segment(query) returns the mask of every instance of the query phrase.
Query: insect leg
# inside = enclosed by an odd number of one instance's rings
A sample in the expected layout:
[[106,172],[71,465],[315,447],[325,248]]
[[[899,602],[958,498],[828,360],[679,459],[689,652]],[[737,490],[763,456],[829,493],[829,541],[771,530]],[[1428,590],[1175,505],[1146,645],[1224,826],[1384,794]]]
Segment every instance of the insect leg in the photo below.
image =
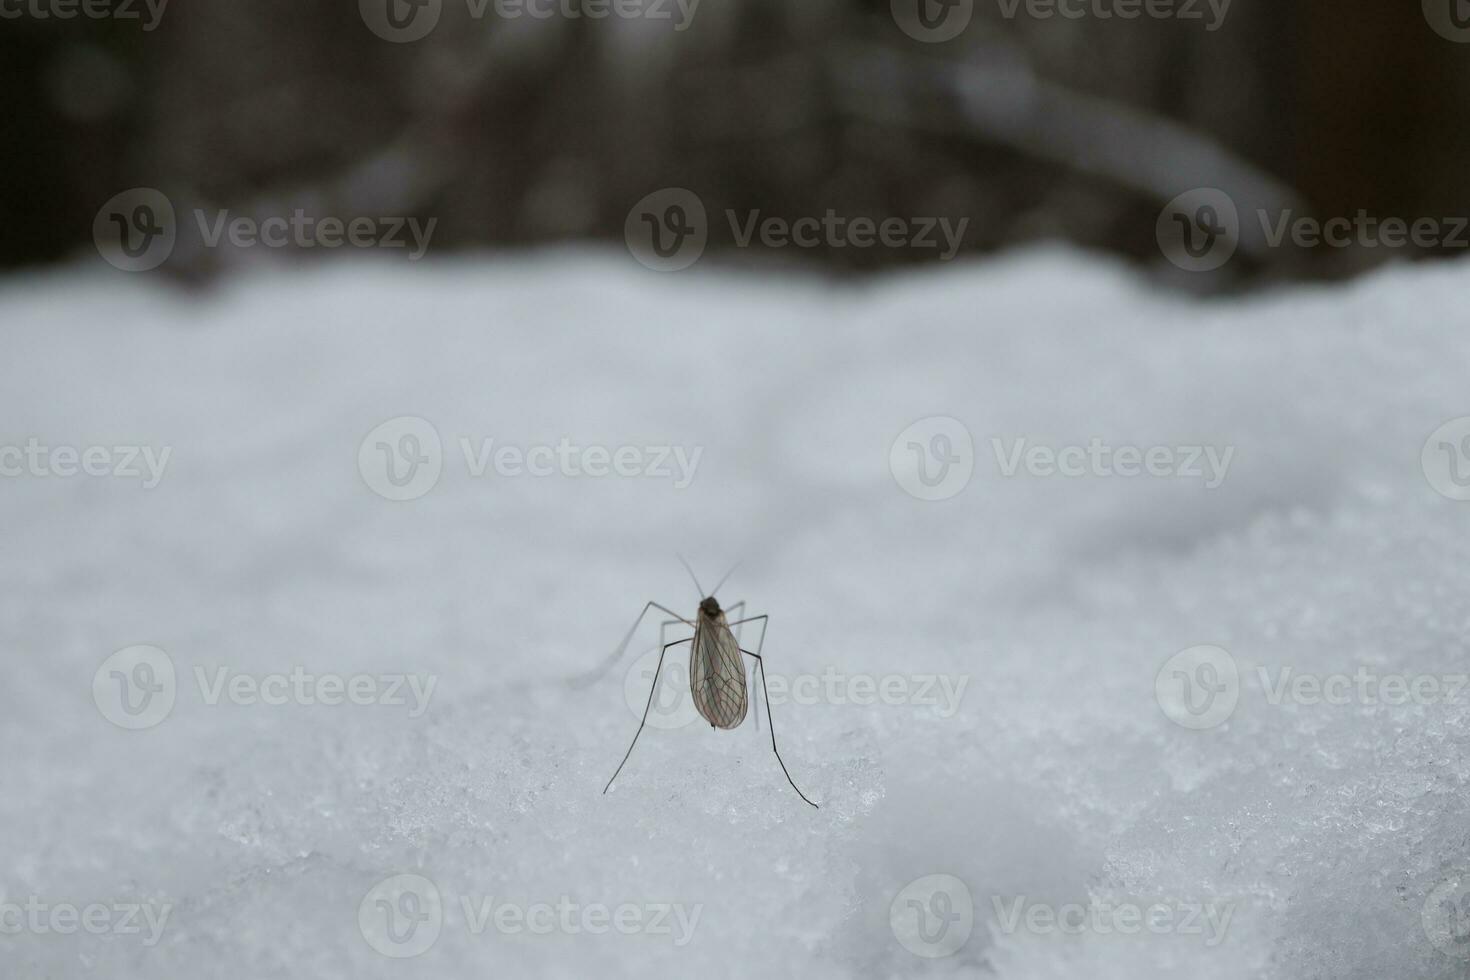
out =
[[664,638],[668,627],[682,622],[681,620],[666,620],[660,623],[660,633],[659,644],[661,648],[666,643]]
[[[750,623],[758,621],[762,621],[762,633],[760,641],[758,643],[757,652],[760,648],[759,644],[763,643],[765,629],[769,614],[761,614],[761,615],[740,619],[726,624],[732,628],[745,623]],[[745,601],[737,604],[743,606]]]
[[658,644],[660,648],[666,647],[666,641],[665,637],[667,628],[683,621],[681,620],[666,620],[660,623],[660,632]]
[[[727,618],[734,615],[737,609],[743,610],[746,605],[746,600],[741,600],[728,607],[725,611]],[[739,625],[746,620],[737,620],[730,624],[738,645],[740,639],[740,634]],[[754,722],[757,732],[759,728],[758,703],[757,701]]]
[[[792,787],[804,801],[815,808],[819,808],[817,804],[808,799],[796,785],[779,754],[774,734],[773,723],[771,729],[771,737],[773,750],[783,771]],[[770,714],[769,697],[766,682],[762,656],[742,649],[743,653],[755,658],[760,673],[763,692],[769,720]]]
[[693,628],[694,624],[656,602],[649,601],[645,606],[617,648],[598,666],[592,670],[568,679],[568,684],[574,688],[586,687],[600,678],[617,663],[624,653],[642,619],[651,608],[656,608]]
[[[728,624],[734,629],[745,623],[761,622],[761,634],[757,644],[756,654],[758,657],[762,649],[768,618],[768,613],[757,616],[736,620]],[[759,731],[759,700],[754,705],[753,720],[756,730]],[[738,606],[743,607],[745,603],[743,600],[731,607],[729,611],[733,611]],[[738,642],[739,634],[737,629],[736,636]],[[752,677],[752,688],[754,679]]]
[[652,701],[657,691],[658,676],[667,648],[689,642],[691,638],[671,642],[661,649],[658,663],[656,667],[648,700],[638,729],[623,759],[603,790],[604,796],[630,757],[638,737],[646,724],[647,715],[651,707]]
[[[746,601],[742,600],[725,609],[727,618],[734,613],[736,609],[744,609],[746,605]],[[746,621],[742,619],[729,623],[732,628],[737,626]],[[740,635],[738,630],[733,630],[738,641]]]

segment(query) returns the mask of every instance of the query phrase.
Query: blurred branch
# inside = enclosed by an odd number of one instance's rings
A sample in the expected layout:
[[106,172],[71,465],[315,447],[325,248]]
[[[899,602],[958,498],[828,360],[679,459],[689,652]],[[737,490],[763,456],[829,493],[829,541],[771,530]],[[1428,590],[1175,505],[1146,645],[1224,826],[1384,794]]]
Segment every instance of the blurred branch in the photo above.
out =
[[[1162,204],[1192,187],[1209,186],[1226,190],[1242,209],[1278,211],[1301,206],[1296,191],[1204,135],[1167,118],[1035,77],[1019,47],[995,41],[980,50],[981,60],[963,62],[915,55],[876,45],[843,45],[830,59],[846,113],[896,127],[912,127],[939,106],[956,105],[976,137],[1014,148],[1022,153],[1108,179]],[[952,130],[953,120],[947,112],[943,122],[934,121],[925,127]],[[1258,244],[1245,235],[1240,247],[1250,252]],[[1188,175],[1189,186],[1181,184],[1181,175]]]

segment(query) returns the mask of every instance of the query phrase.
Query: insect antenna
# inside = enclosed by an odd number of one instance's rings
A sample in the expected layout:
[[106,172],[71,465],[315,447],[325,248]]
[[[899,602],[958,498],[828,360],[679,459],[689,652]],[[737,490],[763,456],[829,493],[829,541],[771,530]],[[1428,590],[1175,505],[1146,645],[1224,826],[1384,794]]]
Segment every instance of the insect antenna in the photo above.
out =
[[741,562],[737,561],[721,578],[710,594],[711,596],[715,596],[728,578],[739,568]]
[[678,559],[690,576],[696,587],[699,594],[698,597],[702,600],[706,595],[699,583],[698,580],[689,564],[682,555],[675,555]]

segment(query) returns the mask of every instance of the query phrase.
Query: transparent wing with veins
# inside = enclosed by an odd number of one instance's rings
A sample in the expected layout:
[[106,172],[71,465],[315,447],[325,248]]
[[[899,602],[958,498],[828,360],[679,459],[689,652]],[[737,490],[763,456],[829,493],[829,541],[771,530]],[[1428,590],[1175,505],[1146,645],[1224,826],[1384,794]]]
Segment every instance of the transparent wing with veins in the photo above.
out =
[[736,729],[745,719],[748,707],[746,678],[744,660],[738,643],[727,624],[725,616],[711,617],[701,613],[691,649],[689,675],[693,700],[700,713],[712,726],[724,729]]

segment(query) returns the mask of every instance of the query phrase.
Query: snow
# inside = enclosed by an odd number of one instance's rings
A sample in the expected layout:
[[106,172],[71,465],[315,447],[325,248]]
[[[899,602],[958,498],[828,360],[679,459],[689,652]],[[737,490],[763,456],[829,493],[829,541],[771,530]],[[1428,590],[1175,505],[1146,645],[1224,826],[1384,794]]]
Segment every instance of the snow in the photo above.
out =
[[[0,927],[2,973],[23,978],[737,977],[1463,978],[1470,905],[1470,693],[1422,704],[1271,698],[1259,674],[1453,676],[1465,673],[1470,584],[1468,505],[1435,491],[1420,463],[1430,433],[1469,412],[1464,264],[1394,267],[1354,284],[1207,303],[1162,293],[1110,260],[1052,248],[857,284],[710,268],[660,277],[616,253],[569,251],[404,265],[348,263],[253,271],[208,294],[177,292],[159,278],[74,269],[0,283],[0,444],[171,447],[162,479],[25,475],[2,478],[5,684],[0,686],[0,902],[168,908],[159,935]],[[706,584],[743,558],[720,597],[772,615],[763,650],[772,683],[836,677],[811,697],[773,695],[776,730],[791,776],[822,808],[803,805],[771,756],[765,713],[734,732],[651,723],[610,793],[600,794],[637,726],[636,702],[659,628],[651,615],[624,661],[589,684],[567,683],[602,662],[648,598],[692,615],[697,597],[674,554],[683,551]],[[1234,447],[1226,479],[1214,490],[1189,477],[1002,476],[991,442]],[[703,447],[694,478],[471,475],[459,438],[517,444]],[[434,678],[428,704],[306,704],[205,696],[217,677],[289,675]],[[401,415],[427,419],[443,439],[442,476],[423,497],[391,502],[371,489],[357,462],[367,433]],[[973,478],[948,500],[916,500],[889,471],[895,437],[930,416],[956,418],[974,438]],[[178,672],[175,704],[158,724],[129,731],[104,718],[92,681],[110,654],[140,644],[164,650]],[[1239,668],[1238,705],[1221,725],[1195,730],[1171,721],[1155,693],[1159,672],[1178,652],[1204,644],[1225,649]],[[1222,935],[1188,930],[1005,928],[1012,908],[1156,904],[1230,913]],[[385,878],[418,875],[437,890],[434,942],[414,958],[383,955],[370,927],[379,900],[412,913]],[[971,934],[951,952],[914,937],[912,908],[944,912],[964,895],[910,884],[934,874],[961,883],[974,908]],[[539,904],[638,913],[646,927],[593,931],[576,911],[541,934],[514,922]],[[949,682],[959,704],[914,704],[926,676]],[[863,704],[858,677],[891,684],[905,703]],[[482,908],[509,908],[503,927],[474,921]]]

